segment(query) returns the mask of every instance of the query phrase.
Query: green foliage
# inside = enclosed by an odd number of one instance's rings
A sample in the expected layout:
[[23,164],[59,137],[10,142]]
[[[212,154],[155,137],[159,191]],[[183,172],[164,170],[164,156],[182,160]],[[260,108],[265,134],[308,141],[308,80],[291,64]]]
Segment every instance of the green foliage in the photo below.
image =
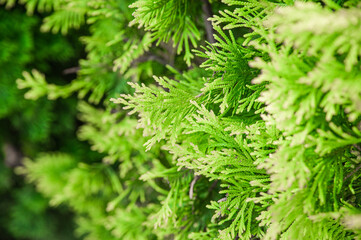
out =
[[[44,98],[40,98],[35,101],[28,101],[24,99],[24,91],[17,90],[16,79],[21,76],[22,71],[36,68],[48,74],[48,80],[64,84],[68,80],[64,79],[59,80],[58,73],[54,73],[58,67],[63,67],[71,62],[78,53],[72,46],[72,39],[58,35],[42,34],[38,31],[40,19],[38,16],[27,16],[23,9],[17,7],[8,12],[4,8],[0,8],[0,36],[1,40],[0,67],[0,96],[1,100],[0,107],[0,144],[1,148],[0,159],[0,196],[1,200],[0,229],[2,239],[74,239],[71,233],[74,229],[71,213],[65,208],[56,209],[49,207],[48,200],[38,193],[33,186],[25,185],[23,177],[14,175],[14,167],[21,164],[23,156],[33,157],[41,151],[47,151],[55,148],[55,145],[60,146],[66,141],[58,136],[67,136],[66,142],[76,140],[71,134],[74,129],[75,108],[71,106],[74,99],[68,99],[64,101],[51,102]],[[59,113],[62,117],[56,118],[55,112]],[[46,49],[42,48],[46,42]]]
[[138,24],[139,28],[144,27],[146,31],[151,31],[151,39],[159,43],[162,41],[167,42],[171,39],[173,43],[173,47],[176,48],[178,55],[184,50],[185,54],[184,59],[189,66],[192,56],[191,51],[191,45],[195,48],[198,46],[198,42],[201,38],[201,34],[196,25],[196,19],[200,12],[200,1],[180,0],[173,0],[169,1],[159,0],[154,1],[152,0],[140,0],[130,5],[130,8],[136,8],[133,14],[134,18],[130,23],[130,25]]
[[[79,100],[77,104],[78,119],[82,122],[78,129],[78,139],[90,142],[91,150],[100,153],[93,158],[72,152],[39,154],[24,161],[21,171],[53,205],[66,204],[74,211],[77,224],[77,235],[88,239],[361,239],[360,220],[361,99],[359,79],[360,40],[359,31],[361,19],[360,8],[355,1],[294,2],[290,1],[223,0],[223,4],[211,1],[211,11],[220,13],[210,18],[213,24],[215,43],[206,43],[207,21],[200,22],[198,17],[209,8],[208,2],[184,0],[93,1],[77,0],[51,3],[39,2],[38,11],[53,11],[43,20],[42,31],[69,33],[84,25],[90,32],[81,38],[88,56],[80,61],[76,79],[66,84],[55,84],[37,70],[23,73],[23,79],[17,79],[18,88],[28,89],[25,97],[39,101],[46,95],[48,99],[67,98],[77,91]],[[28,12],[33,12],[36,7],[33,1],[27,1]],[[190,50],[202,45],[202,49]],[[183,60],[176,55],[183,54]]]

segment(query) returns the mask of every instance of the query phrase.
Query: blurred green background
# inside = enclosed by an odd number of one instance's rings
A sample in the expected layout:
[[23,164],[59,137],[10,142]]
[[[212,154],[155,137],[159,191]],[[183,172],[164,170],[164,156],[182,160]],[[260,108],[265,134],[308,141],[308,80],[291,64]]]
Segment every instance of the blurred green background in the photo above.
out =
[[[16,79],[22,77],[22,72],[36,68],[47,75],[47,81],[61,85],[66,84],[77,76],[71,70],[85,54],[83,47],[78,40],[79,34],[86,33],[88,29],[82,29],[64,36],[60,34],[45,33],[39,32],[42,16],[37,13],[29,17],[22,6],[17,6],[6,10],[4,5],[0,5],[0,147],[0,200],[0,239],[8,240],[15,239],[76,239],[73,235],[74,225],[71,211],[63,205],[55,209],[48,206],[48,200],[34,190],[34,186],[25,182],[24,177],[16,173],[16,168],[22,164],[23,155],[32,158],[40,152],[60,151],[74,155],[82,155],[91,154],[88,144],[77,140],[75,131],[78,124],[76,117],[76,97],[49,101],[44,97],[34,101],[24,99],[24,91],[17,89]],[[63,71],[70,68],[70,71]]]

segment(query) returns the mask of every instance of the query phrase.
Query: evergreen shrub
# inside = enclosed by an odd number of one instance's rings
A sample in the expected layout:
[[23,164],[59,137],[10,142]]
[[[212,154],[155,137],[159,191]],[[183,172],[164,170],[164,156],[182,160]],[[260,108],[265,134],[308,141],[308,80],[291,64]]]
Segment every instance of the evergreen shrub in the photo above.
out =
[[[16,82],[19,89],[28,89],[25,98],[36,99],[46,96],[51,100],[68,97],[77,92],[78,100],[77,104],[78,118],[82,123],[77,131],[78,139],[90,142],[92,150],[101,153],[101,157],[92,160],[59,151],[40,154],[32,159],[27,158],[18,170],[25,175],[49,201],[52,206],[67,205],[74,211],[77,225],[77,234],[85,239],[349,239],[361,239],[361,63],[361,4],[354,0],[293,1],[289,0],[224,0],[220,1],[172,0],[22,0],[29,14],[36,12],[47,13],[41,27],[41,31],[68,34],[85,27],[89,30],[80,38],[88,55],[80,61],[76,79],[67,84],[47,83],[47,77],[37,70],[26,72]],[[4,1],[9,8],[15,1]]]

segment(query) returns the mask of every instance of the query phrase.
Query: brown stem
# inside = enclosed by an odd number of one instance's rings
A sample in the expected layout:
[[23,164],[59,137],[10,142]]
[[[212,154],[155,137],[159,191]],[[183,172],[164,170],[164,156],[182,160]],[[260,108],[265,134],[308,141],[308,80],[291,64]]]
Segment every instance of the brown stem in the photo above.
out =
[[218,180],[215,180],[211,186],[208,190],[208,194],[210,194],[217,185],[218,184]]
[[352,145],[359,151],[361,152],[361,146],[360,146],[357,144]]
[[215,40],[213,35],[214,33],[213,27],[211,21],[209,20],[208,19],[213,16],[212,9],[211,5],[208,0],[202,0],[203,2],[202,11],[203,9],[204,16],[203,16],[205,27],[206,32],[207,36],[207,41],[210,43],[215,43]]
[[76,73],[80,70],[80,67],[70,67],[72,68],[68,68],[64,70],[63,69],[63,73],[64,75]]
[[2,147],[2,148],[4,155],[4,161],[5,165],[11,168],[14,168],[22,165],[23,153],[11,143],[5,143]]
[[151,53],[147,53],[134,60],[133,64],[134,63],[136,63],[148,61],[155,61],[163,65],[165,65],[169,64],[166,60],[159,56],[155,55]]
[[359,170],[361,169],[361,163],[359,166],[350,173],[344,178],[344,181],[351,177],[352,176]]
[[196,175],[192,181],[190,185],[189,196],[190,199],[193,199],[194,187],[195,184],[200,177],[199,175]]

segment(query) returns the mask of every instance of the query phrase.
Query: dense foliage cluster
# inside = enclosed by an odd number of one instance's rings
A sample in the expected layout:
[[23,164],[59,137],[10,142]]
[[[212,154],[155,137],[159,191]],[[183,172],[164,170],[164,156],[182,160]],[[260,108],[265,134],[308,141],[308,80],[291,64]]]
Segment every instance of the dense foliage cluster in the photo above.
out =
[[[40,29],[51,36],[78,35],[87,53],[76,68],[76,78],[67,83],[51,80],[45,67],[22,64],[19,68],[33,68],[15,81],[19,89],[26,89],[25,98],[36,102],[26,101],[13,111],[26,120],[31,113],[41,121],[48,121],[47,128],[39,126],[39,131],[55,132],[53,128],[61,128],[56,134],[63,134],[67,116],[74,121],[66,109],[51,111],[55,103],[71,101],[69,109],[76,105],[77,118],[81,121],[77,130],[78,139],[89,143],[95,153],[66,148],[64,143],[52,148],[25,153],[26,158],[17,172],[26,176],[49,201],[51,206],[69,206],[75,216],[77,235],[86,239],[305,239],[361,239],[361,63],[361,5],[358,1],[226,0],[218,1],[172,0],[22,0],[28,14],[38,12],[45,16]],[[46,56],[69,57],[66,49],[44,48],[48,42],[35,51],[47,51]],[[87,147],[65,134],[60,141],[70,141],[81,149]],[[0,105],[0,115],[12,106],[10,99]],[[57,115],[47,119],[35,111],[44,111]],[[14,54],[10,52],[3,57],[9,62]],[[16,2],[3,0],[10,9]],[[10,75],[8,82],[14,84],[14,77]],[[30,136],[35,132],[29,127]],[[26,103],[34,108],[24,107]]]

